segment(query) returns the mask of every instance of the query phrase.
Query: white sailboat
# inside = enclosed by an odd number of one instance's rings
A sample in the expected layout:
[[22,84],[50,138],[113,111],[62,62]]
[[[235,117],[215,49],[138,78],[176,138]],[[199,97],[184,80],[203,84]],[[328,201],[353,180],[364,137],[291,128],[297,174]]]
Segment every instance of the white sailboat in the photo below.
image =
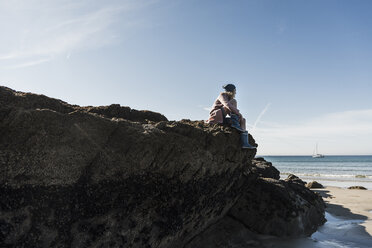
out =
[[316,143],[315,151],[314,152],[312,156],[314,158],[324,158],[324,155],[319,153],[318,152],[318,143]]

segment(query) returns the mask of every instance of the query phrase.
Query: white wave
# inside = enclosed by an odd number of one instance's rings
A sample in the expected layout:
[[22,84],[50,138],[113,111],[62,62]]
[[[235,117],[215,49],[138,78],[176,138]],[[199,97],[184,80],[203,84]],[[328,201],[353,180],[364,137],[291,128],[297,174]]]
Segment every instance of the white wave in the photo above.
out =
[[338,179],[336,178],[345,179],[364,179],[368,180],[368,179],[372,180],[372,175],[364,175],[346,174],[328,174],[310,173],[306,173],[288,172],[282,172],[280,174],[282,175],[286,175],[293,174],[299,177],[319,178],[331,178]]

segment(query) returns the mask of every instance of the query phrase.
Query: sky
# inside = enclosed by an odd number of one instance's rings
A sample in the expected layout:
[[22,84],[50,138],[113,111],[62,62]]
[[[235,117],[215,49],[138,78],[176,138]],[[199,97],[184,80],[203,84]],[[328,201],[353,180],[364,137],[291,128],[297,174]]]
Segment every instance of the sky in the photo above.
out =
[[209,110],[225,83],[234,83],[237,88],[238,107],[247,121],[248,130],[259,144],[258,155],[311,155],[317,142],[320,153],[327,155],[372,155],[372,17],[372,0],[236,0],[232,1],[214,0],[108,0],[104,1],[84,0],[0,0],[0,85],[9,87],[15,90],[42,94],[81,106],[118,104],[141,110],[149,110],[162,113],[170,120],[190,119],[195,120],[208,120]]

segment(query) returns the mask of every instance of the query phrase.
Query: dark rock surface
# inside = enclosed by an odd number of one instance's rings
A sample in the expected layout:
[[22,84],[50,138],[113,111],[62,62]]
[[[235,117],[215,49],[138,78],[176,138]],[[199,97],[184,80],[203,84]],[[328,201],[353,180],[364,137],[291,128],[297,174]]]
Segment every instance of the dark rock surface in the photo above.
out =
[[324,188],[324,186],[316,181],[313,181],[306,184],[306,186],[307,188],[312,189],[319,188],[317,189],[321,188]]
[[321,197],[304,186],[305,182],[293,175],[289,175],[287,179],[283,180],[279,180],[272,178],[268,178],[258,177],[254,187],[250,187],[224,217],[220,221],[209,227],[206,231],[199,235],[188,244],[185,248],[223,248],[227,247],[248,248],[253,248],[264,247],[262,241],[266,238],[258,238],[260,234],[267,234],[275,236],[284,237],[308,236],[315,232],[318,226],[325,222],[324,213],[325,205]]
[[298,177],[292,174],[289,174],[287,178],[284,180],[287,182],[291,181],[292,182],[297,182],[295,183],[300,184],[304,186],[306,185],[306,182],[303,181]]
[[227,215],[226,216],[213,225],[206,229],[202,234],[195,237],[192,241],[187,244],[185,248],[228,248],[232,247],[237,248],[260,248],[265,247],[259,239],[257,234],[251,231],[242,223]]
[[259,178],[254,188],[246,192],[242,197],[230,210],[228,214],[235,219],[240,221],[252,231],[259,233],[280,236],[294,236],[309,235],[316,231],[318,224],[324,222],[323,214],[325,206],[321,197],[315,194],[296,180],[278,180],[270,178]]
[[9,88],[0,86],[0,107],[5,109],[16,108],[20,108],[24,110],[47,109],[63,114],[68,114],[75,111],[84,112],[95,113],[103,117],[110,118],[121,118],[132,121],[141,122],[145,122],[152,121],[156,122],[163,121],[167,121],[167,118],[162,114],[144,110],[142,111],[135,110],[128,107],[124,107],[117,104],[113,104],[109,106],[91,107],[93,106],[83,107],[75,105],[70,105],[63,101],[47,97],[43,95],[40,95],[15,91]]
[[351,186],[347,188],[350,189],[357,189],[362,190],[366,190],[368,189],[362,186]]
[[252,164],[254,165],[252,168],[252,172],[258,174],[259,177],[270,178],[277,179],[278,181],[280,177],[280,173],[273,165],[272,167],[272,163],[267,161],[260,157],[259,157],[252,159]]
[[[139,111],[117,105],[102,107],[80,107],[40,95],[18,92],[0,86],[0,193],[0,247],[182,247],[203,236],[203,231],[226,218],[240,219],[238,229],[244,227],[244,232],[274,233],[267,226],[286,223],[291,226],[276,235],[288,235],[296,223],[293,219],[304,219],[303,229],[292,234],[297,235],[309,234],[324,222],[324,209],[315,194],[296,182],[279,181],[274,167],[266,165],[264,161],[254,164],[255,150],[242,150],[239,146],[239,134],[230,128],[220,125],[208,125],[201,121],[168,121],[163,115],[149,111]],[[275,222],[261,226],[262,220],[266,221],[271,216],[275,216]],[[257,225],[250,221],[248,216],[256,216]],[[305,222],[310,215],[314,223]],[[253,137],[250,137],[251,144],[255,145]],[[284,198],[278,199],[279,192]],[[245,229],[252,226],[252,230]]]

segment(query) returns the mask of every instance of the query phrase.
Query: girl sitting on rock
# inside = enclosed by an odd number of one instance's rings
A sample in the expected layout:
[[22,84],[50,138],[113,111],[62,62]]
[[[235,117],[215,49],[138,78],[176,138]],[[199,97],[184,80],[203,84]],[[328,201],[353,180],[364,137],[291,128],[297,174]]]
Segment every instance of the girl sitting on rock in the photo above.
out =
[[248,133],[246,130],[246,121],[241,114],[237,107],[237,102],[235,98],[236,93],[236,89],[235,85],[231,84],[223,85],[224,92],[221,93],[215,101],[210,112],[209,118],[207,122],[212,124],[216,123],[220,123],[227,124],[241,132],[241,138],[242,148],[251,149],[255,149],[256,147],[250,145],[248,141]]

